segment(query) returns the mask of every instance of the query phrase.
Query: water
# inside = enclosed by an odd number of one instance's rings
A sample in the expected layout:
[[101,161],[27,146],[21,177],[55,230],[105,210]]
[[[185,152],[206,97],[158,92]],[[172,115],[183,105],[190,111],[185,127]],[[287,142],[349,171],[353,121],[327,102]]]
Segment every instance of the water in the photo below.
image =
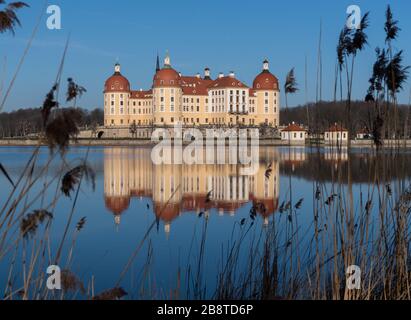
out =
[[[81,163],[85,157],[96,174],[95,188],[84,182],[79,193],[67,239],[64,245],[61,264],[62,269],[70,269],[88,287],[93,279],[95,293],[121,285],[129,294],[129,298],[175,298],[196,297],[193,283],[198,280],[205,284],[202,297],[213,297],[217,283],[217,273],[223,269],[222,264],[233,244],[245,233],[243,250],[239,256],[239,265],[245,268],[250,247],[275,222],[280,231],[278,238],[286,243],[291,231],[287,226],[289,216],[281,210],[292,196],[292,207],[301,199],[302,207],[295,210],[295,218],[301,237],[297,250],[308,257],[314,218],[314,208],[320,204],[315,198],[316,190],[320,189],[323,200],[335,193],[347,200],[352,194],[352,207],[359,216],[368,199],[377,200],[376,183],[381,188],[391,185],[393,197],[397,197],[409,186],[411,174],[411,154],[405,151],[392,155],[388,150],[377,157],[372,150],[339,151],[325,148],[261,148],[257,173],[252,176],[241,175],[239,165],[174,165],[154,166],[151,161],[149,148],[95,148],[72,148],[66,155],[64,164],[59,156],[52,161],[46,172],[40,173],[51,156],[47,148],[41,148],[34,171],[35,176],[41,173],[41,177],[31,190],[27,199],[34,199],[51,179]],[[53,211],[54,217],[49,239],[51,254],[55,256],[70,215],[75,196],[73,191],[71,198],[61,197],[60,180],[56,180],[47,187],[46,195],[35,200],[26,212],[48,207],[56,194],[60,197]],[[0,151],[0,161],[9,173],[13,181],[17,180],[33,152],[33,148],[2,147]],[[10,248],[0,261],[0,291],[6,286],[14,250]],[[22,286],[22,248],[20,244],[12,279],[14,290]],[[5,177],[0,175],[0,204],[4,204],[12,188]],[[250,214],[251,207],[264,203],[265,210],[260,210],[252,228]],[[76,237],[75,225],[82,217],[86,217],[86,225]],[[72,261],[67,266],[67,258],[74,236],[76,240]],[[18,224],[7,237],[10,244],[18,232]],[[44,273],[48,263],[36,267],[37,274]],[[28,242],[42,238],[40,227],[37,235]],[[271,173],[266,177],[267,168],[271,168]],[[207,200],[207,195],[211,191],[211,199]],[[374,205],[373,216],[378,211]]]

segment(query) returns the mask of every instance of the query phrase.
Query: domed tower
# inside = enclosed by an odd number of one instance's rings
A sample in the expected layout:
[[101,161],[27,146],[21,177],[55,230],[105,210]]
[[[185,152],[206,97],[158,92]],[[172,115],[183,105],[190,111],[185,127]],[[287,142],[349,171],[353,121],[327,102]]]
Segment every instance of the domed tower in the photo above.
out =
[[[278,210],[280,185],[280,168],[278,159],[274,159],[265,155],[261,154],[262,158],[266,159],[265,163],[260,164],[258,172],[254,177],[254,181],[252,193],[252,198],[253,204],[257,212],[262,218],[264,222],[264,225],[268,225],[270,217]],[[272,170],[272,171],[269,177],[266,176],[266,171],[269,164]]]
[[121,67],[119,63],[115,63],[115,69],[114,74],[105,82],[104,93],[104,123],[106,127],[113,126],[128,126],[130,121],[129,114],[130,82],[121,73]]
[[[169,235],[171,228],[171,223],[178,218],[181,212],[182,194],[183,196],[182,185],[182,165],[178,164],[162,164],[162,165],[153,165],[153,196],[154,212],[157,219],[161,220],[164,224],[165,232]],[[171,157],[174,152],[173,147],[165,148],[163,149],[164,157]]]
[[128,149],[116,148],[111,148],[104,151],[104,190],[105,204],[107,209],[112,212],[115,218],[115,223],[119,226],[121,219],[121,215],[128,209],[130,204],[129,169],[129,159],[130,157]]
[[158,126],[173,125],[182,121],[182,98],[181,77],[177,71],[172,68],[170,59],[168,52],[164,62],[164,67],[155,74],[153,81],[153,104],[154,124]]
[[279,82],[277,78],[270,72],[269,67],[269,61],[265,60],[263,63],[263,69],[261,73],[256,77],[253,83],[253,89],[256,93],[257,99],[256,98],[257,112],[257,124],[265,123],[274,127],[277,127],[280,123],[280,95]]

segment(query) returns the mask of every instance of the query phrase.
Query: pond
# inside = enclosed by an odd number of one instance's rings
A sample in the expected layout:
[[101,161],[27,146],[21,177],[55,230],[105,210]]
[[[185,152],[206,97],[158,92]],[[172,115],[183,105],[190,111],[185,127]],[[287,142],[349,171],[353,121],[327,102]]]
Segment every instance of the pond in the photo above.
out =
[[[394,236],[400,233],[409,235],[408,212],[408,201],[411,172],[411,153],[405,150],[398,151],[384,150],[378,154],[370,149],[339,150],[328,148],[278,147],[261,147],[258,167],[254,175],[241,175],[240,166],[228,164],[222,165],[154,165],[151,159],[151,149],[147,147],[135,148],[110,147],[70,148],[65,155],[53,154],[46,148],[2,147],[0,151],[0,160],[13,182],[20,183],[8,202],[13,187],[5,176],[1,175],[0,206],[0,288],[7,298],[16,299],[25,294],[28,299],[51,298],[85,299],[112,288],[122,287],[127,294],[127,299],[223,299],[309,298],[344,296],[345,270],[349,265],[359,264],[367,281],[375,281],[375,295],[384,290],[369,268],[376,262],[383,271],[391,261],[374,260],[399,248],[393,242],[407,241]],[[83,180],[77,193],[77,186],[67,198],[60,190],[62,176],[69,170],[84,163],[85,158],[95,175]],[[71,287],[63,281],[66,287],[62,295],[48,292],[45,285],[47,279],[46,268],[57,261],[60,269],[70,273]],[[21,222],[30,212],[46,209],[54,218],[41,224],[32,233],[21,236]],[[8,210],[15,199],[17,204],[13,210]]]

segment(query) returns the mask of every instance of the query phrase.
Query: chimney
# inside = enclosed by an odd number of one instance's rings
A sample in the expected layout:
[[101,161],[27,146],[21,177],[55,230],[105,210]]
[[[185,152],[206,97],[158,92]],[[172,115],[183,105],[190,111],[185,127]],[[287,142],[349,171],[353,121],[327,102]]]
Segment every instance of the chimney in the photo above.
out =
[[235,78],[235,74],[232,70],[229,75],[231,78]]
[[220,72],[218,78],[220,79],[224,77],[224,73]]
[[200,73],[197,73],[196,76],[196,78],[200,79],[201,77]]

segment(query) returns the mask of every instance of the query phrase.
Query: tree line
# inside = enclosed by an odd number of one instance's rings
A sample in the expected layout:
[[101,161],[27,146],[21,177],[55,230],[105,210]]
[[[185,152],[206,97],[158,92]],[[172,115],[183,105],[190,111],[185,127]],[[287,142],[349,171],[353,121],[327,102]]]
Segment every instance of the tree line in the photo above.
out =
[[[311,119],[317,119],[310,123],[310,133],[322,133],[332,125],[336,123],[345,126],[346,109],[347,101],[322,101],[317,103],[310,103],[293,108],[281,110],[281,125],[287,125],[293,122],[307,126],[307,113]],[[389,108],[386,115],[387,127],[391,127],[390,134],[386,133],[384,138],[404,138],[411,138],[411,105],[397,105],[397,109]],[[367,129],[369,133],[373,133],[375,119],[378,114],[374,107],[374,102],[356,101],[351,101],[351,128],[353,135],[361,129]]]
[[[0,138],[8,138],[25,137],[40,133],[43,127],[43,123],[42,108],[30,108],[28,109],[21,109],[7,113],[0,113]],[[103,110],[95,109],[91,111],[81,108],[68,108],[75,112],[79,120],[78,126],[85,129],[103,125],[104,121],[104,115]],[[54,117],[59,113],[59,109],[54,110]]]

